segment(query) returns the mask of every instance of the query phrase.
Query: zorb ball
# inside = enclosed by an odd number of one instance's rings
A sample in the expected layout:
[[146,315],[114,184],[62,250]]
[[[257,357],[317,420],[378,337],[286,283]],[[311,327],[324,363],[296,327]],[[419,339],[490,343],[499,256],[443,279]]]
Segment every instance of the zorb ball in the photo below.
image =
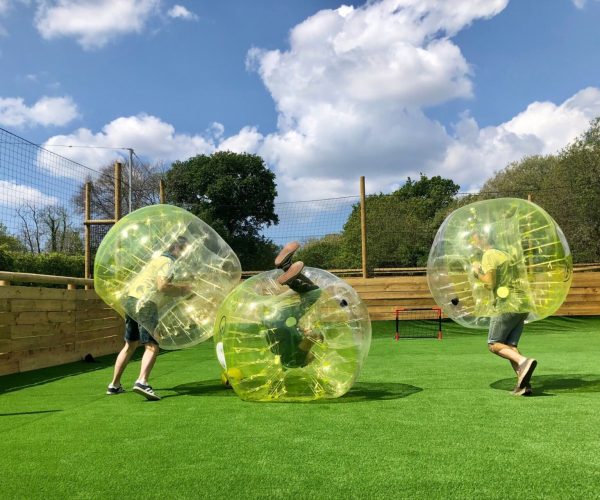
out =
[[344,281],[325,271],[314,268],[304,268],[303,274],[320,288],[315,290],[299,293],[276,282],[281,270],[265,272],[248,279],[233,290],[220,306],[215,323],[215,339],[218,358],[234,390],[242,399],[250,401],[304,401],[340,397],[351,388],[358,376],[369,350],[371,338],[371,326],[367,308],[353,288]]
[[220,302],[239,283],[241,276],[241,266],[235,253],[213,229],[194,215],[178,207],[161,204],[138,209],[117,222],[104,237],[95,257],[94,270],[94,286],[99,296],[122,316],[128,315],[145,328],[163,349],[176,349],[193,346],[212,336],[214,320]]
[[[553,314],[563,302],[569,290],[572,279],[572,256],[563,233],[552,217],[536,204],[522,199],[501,198],[472,203],[456,210],[449,215],[438,230],[429,255],[427,270],[428,284],[435,301],[443,310],[444,314],[464,326],[476,328],[489,328],[490,318],[506,313],[529,313],[526,322],[538,320]],[[495,282],[486,284],[477,278],[494,266]]]

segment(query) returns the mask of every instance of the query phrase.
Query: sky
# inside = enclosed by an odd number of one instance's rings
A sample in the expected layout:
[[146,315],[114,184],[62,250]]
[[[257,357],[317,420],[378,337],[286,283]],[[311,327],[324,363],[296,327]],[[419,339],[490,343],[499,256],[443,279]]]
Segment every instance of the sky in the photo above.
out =
[[[454,179],[463,192],[476,190],[495,172],[526,155],[556,153],[586,129],[593,118],[600,115],[600,35],[600,0],[387,0],[343,3],[325,0],[0,0],[0,127],[96,170],[123,153],[102,148],[132,148],[143,160],[160,165],[222,150],[259,154],[276,174],[278,202],[317,200],[358,195],[360,175],[366,176],[367,193],[390,192],[421,173]],[[32,198],[48,196],[47,187],[6,172],[0,167],[0,187],[9,185]],[[57,167],[51,175],[80,181],[81,170]]]

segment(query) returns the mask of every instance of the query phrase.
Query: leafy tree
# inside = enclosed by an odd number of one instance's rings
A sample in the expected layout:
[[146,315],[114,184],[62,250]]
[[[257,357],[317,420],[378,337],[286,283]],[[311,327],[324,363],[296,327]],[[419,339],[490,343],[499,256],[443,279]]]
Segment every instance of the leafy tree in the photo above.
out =
[[274,211],[274,201],[276,194],[275,174],[267,169],[261,157],[246,153],[218,152],[209,156],[201,155],[182,161],[175,162],[166,175],[166,195],[169,202],[189,210],[215,229],[229,243],[240,259],[245,270],[258,269],[266,265],[261,262],[269,262],[268,267],[272,266],[272,260],[276,253],[276,246],[259,234],[263,227],[278,223],[278,218]]
[[[426,262],[437,228],[452,205],[460,187],[452,181],[438,176],[429,178],[422,174],[417,182],[409,178],[403,186],[389,195],[380,194],[368,196],[366,200],[367,214],[367,268],[399,266],[403,267],[424,266]],[[361,244],[360,207],[357,203],[343,229],[343,249],[341,257],[349,267],[361,267]]]
[[7,228],[4,224],[0,222],[0,247],[4,248],[5,251],[26,251],[25,245],[16,237],[10,234],[9,233]]
[[347,260],[343,254],[343,237],[339,234],[330,234],[318,239],[313,239],[308,241],[300,248],[296,254],[297,260],[302,260],[306,265],[326,269],[336,269],[345,268]]

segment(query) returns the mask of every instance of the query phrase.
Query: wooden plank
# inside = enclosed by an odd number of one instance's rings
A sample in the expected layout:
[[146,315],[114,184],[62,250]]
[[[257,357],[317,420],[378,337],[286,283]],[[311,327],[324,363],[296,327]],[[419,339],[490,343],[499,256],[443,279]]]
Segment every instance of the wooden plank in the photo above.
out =
[[11,302],[7,299],[0,299],[0,312],[6,312],[10,311],[10,306]]
[[68,300],[57,300],[59,299],[51,300],[29,299],[12,299],[10,308],[12,312],[37,311],[58,311],[75,310],[75,302]]
[[48,312],[22,312],[15,315],[15,324],[20,325],[26,324],[27,325],[35,325],[44,324],[48,323]]
[[76,317],[77,321],[88,319],[104,318],[109,319],[115,319],[120,317],[116,312],[111,309],[105,309],[102,310],[77,311]]
[[65,289],[59,289],[36,287],[14,286],[9,287],[0,287],[0,299],[38,299],[63,300],[69,297],[69,294],[73,292]]
[[15,316],[14,313],[10,312],[0,312],[0,326],[9,325],[13,324],[15,320]]
[[76,331],[79,332],[90,330],[94,330],[106,328],[118,328],[120,324],[124,324],[122,320],[114,318],[109,320],[103,319],[94,319],[78,321],[76,324]]
[[41,336],[74,333],[76,330],[75,323],[57,323],[53,324],[45,323],[38,323],[40,324],[12,325],[11,328],[11,338],[17,338],[26,337],[34,335],[39,335]]
[[52,323],[66,323],[71,322],[75,320],[75,311],[62,311],[60,312],[47,312],[48,317],[48,321]]
[[16,359],[12,359],[4,360],[0,359],[0,376],[5,375],[11,374],[19,372],[19,361]]

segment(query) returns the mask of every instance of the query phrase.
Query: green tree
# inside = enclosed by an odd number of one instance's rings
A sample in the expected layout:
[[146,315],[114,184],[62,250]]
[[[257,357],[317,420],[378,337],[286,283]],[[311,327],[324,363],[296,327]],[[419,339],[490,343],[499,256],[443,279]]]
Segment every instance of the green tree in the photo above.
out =
[[[407,267],[422,266],[426,264],[429,251],[438,227],[451,206],[459,189],[458,185],[451,180],[436,176],[429,178],[421,173],[420,179],[415,181],[409,178],[403,186],[389,195],[380,194],[368,196],[366,200],[367,224],[367,267],[371,269],[377,267]],[[359,267],[361,263],[361,244],[360,207],[357,203],[343,229],[343,247],[341,258],[350,267]]]
[[261,157],[247,153],[241,154],[226,151],[215,153],[209,156],[201,155],[182,161],[175,162],[166,174],[166,197],[169,202],[189,210],[215,229],[229,243],[240,259],[244,269],[253,270],[271,266],[277,247],[269,240],[260,235],[260,231],[263,227],[278,223],[278,218],[274,211],[274,200],[277,194],[275,179],[275,174],[268,169]]
[[343,237],[339,234],[330,234],[318,239],[312,239],[307,242],[300,248],[296,254],[296,259],[302,261],[309,266],[325,269],[336,269],[345,268],[347,260],[343,254]]
[[0,222],[0,247],[4,248],[5,251],[26,251],[26,247],[18,238],[14,236],[9,233],[7,228],[4,224]]

